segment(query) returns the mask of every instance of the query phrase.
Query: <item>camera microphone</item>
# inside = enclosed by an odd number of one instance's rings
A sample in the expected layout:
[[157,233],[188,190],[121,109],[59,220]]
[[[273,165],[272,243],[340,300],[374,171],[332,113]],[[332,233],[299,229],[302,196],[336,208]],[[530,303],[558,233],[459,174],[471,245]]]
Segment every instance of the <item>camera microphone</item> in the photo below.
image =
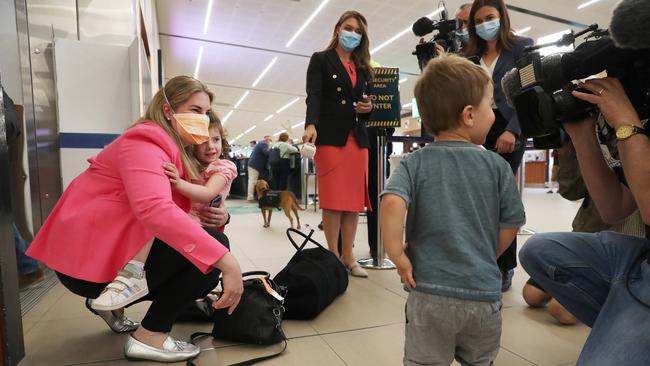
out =
[[622,48],[639,49],[643,49],[650,48],[650,7],[647,0],[623,0],[615,7],[610,23],[610,29],[611,36],[617,46]]
[[515,108],[514,98],[522,91],[519,70],[514,68],[507,72],[502,79],[501,82],[502,89],[506,99],[507,104],[511,107]]
[[434,22],[430,19],[426,17],[423,17],[419,19],[413,24],[412,29],[413,33],[417,36],[422,37],[432,32],[435,28]]

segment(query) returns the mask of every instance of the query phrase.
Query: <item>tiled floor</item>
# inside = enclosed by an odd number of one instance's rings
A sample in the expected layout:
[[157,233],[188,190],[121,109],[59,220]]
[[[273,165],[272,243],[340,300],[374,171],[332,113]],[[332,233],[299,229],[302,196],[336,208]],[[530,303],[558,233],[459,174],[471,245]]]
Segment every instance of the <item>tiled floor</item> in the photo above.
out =
[[[262,364],[268,365],[325,366],[400,365],[402,361],[404,329],[404,304],[406,296],[395,271],[371,271],[369,279],[350,278],[349,290],[313,321],[284,321],[284,328],[290,340],[287,352],[280,357]],[[132,365],[123,356],[122,349],[126,336],[112,334],[102,321],[84,308],[83,300],[58,285],[52,290],[24,318],[25,343],[27,356],[19,365]],[[525,366],[534,365],[563,366],[574,365],[589,330],[584,326],[560,326],[543,310],[535,310],[527,308],[520,295],[522,287],[527,278],[522,269],[517,268],[512,289],[504,295],[502,347],[496,362],[496,366]],[[243,270],[263,269],[275,274],[282,268],[293,253],[293,249],[286,238],[284,231],[289,223],[282,213],[276,212],[270,229],[263,229],[261,214],[236,214],[227,229],[235,254],[240,262]],[[564,200],[556,194],[546,194],[544,190],[528,189],[524,196],[528,218],[527,228],[538,231],[553,231],[570,230],[570,223],[578,205]],[[233,345],[205,340],[201,344],[205,350],[197,361],[198,365],[225,365],[268,353],[278,346],[264,347]],[[194,331],[210,331],[210,324],[180,324],[173,329],[174,336],[185,339]],[[366,233],[365,225],[361,225],[355,250],[357,257],[367,256]],[[320,220],[319,214],[310,210],[301,212],[302,222],[315,228]],[[148,304],[140,304],[128,310],[128,315],[137,319],[142,318]],[[315,238],[325,244],[323,233],[317,230]],[[244,202],[232,201],[230,206],[243,206]],[[134,365],[154,365],[155,363],[139,362]],[[527,236],[520,236],[520,243],[526,240]]]

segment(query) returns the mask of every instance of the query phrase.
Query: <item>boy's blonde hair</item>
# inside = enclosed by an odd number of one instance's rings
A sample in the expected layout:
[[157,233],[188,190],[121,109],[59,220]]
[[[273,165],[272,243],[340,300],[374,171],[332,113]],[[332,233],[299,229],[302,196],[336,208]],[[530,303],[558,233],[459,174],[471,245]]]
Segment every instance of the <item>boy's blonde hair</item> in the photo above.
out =
[[461,113],[467,105],[478,106],[483,98],[487,87],[491,83],[491,79],[483,68],[462,57],[454,55],[443,55],[430,61],[423,71],[415,86],[415,95],[419,112],[424,126],[429,133],[434,135],[442,131],[451,130],[461,125]]

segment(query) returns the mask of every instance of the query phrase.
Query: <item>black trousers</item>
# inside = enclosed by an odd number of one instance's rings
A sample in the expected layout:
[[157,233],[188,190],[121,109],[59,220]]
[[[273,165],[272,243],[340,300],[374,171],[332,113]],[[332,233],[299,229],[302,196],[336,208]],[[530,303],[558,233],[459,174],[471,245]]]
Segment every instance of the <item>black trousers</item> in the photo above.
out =
[[282,158],[279,164],[271,169],[272,170],[271,174],[272,178],[270,184],[270,189],[280,191],[287,190],[288,178],[291,172],[290,163],[290,159],[286,159]]
[[[141,323],[141,325],[148,330],[156,332],[169,332],[181,309],[190,302],[205,296],[219,284],[220,271],[215,269],[205,275],[192,264],[192,263],[171,247],[160,240],[156,238],[145,264],[146,276],[149,291],[148,295],[129,306],[142,301],[153,301]],[[78,279],[57,272],[60,281],[70,291],[80,296],[92,299],[97,298],[109,283],[96,283]],[[226,247],[230,245],[226,234],[210,229],[205,230]]]
[[[501,114],[498,109],[494,109],[495,121],[487,136],[484,147],[489,150],[494,150],[498,138],[505,130],[508,122]],[[509,270],[517,266],[517,240],[516,236],[510,247],[498,258],[497,263],[502,272]],[[509,164],[515,175],[521,164],[525,150],[525,140],[521,135],[518,142],[518,145],[512,153],[500,154]]]

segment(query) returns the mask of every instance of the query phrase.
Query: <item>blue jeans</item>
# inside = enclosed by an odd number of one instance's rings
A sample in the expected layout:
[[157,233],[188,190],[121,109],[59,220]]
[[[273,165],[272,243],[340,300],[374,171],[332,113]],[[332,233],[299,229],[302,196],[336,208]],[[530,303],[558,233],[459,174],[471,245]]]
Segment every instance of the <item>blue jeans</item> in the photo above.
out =
[[35,272],[39,269],[39,263],[35,260],[25,255],[27,248],[27,244],[20,234],[14,223],[13,225],[13,229],[17,262],[18,274],[27,274]]
[[[646,239],[633,237],[611,232],[594,233],[552,233],[533,235],[519,252],[520,262],[529,275],[578,319],[592,328],[578,361],[577,366],[609,366],[613,365],[642,366],[650,365],[650,309],[639,303],[631,296],[630,292],[645,303],[650,305],[650,266],[644,258],[650,248]],[[629,277],[630,291],[625,287]]]

